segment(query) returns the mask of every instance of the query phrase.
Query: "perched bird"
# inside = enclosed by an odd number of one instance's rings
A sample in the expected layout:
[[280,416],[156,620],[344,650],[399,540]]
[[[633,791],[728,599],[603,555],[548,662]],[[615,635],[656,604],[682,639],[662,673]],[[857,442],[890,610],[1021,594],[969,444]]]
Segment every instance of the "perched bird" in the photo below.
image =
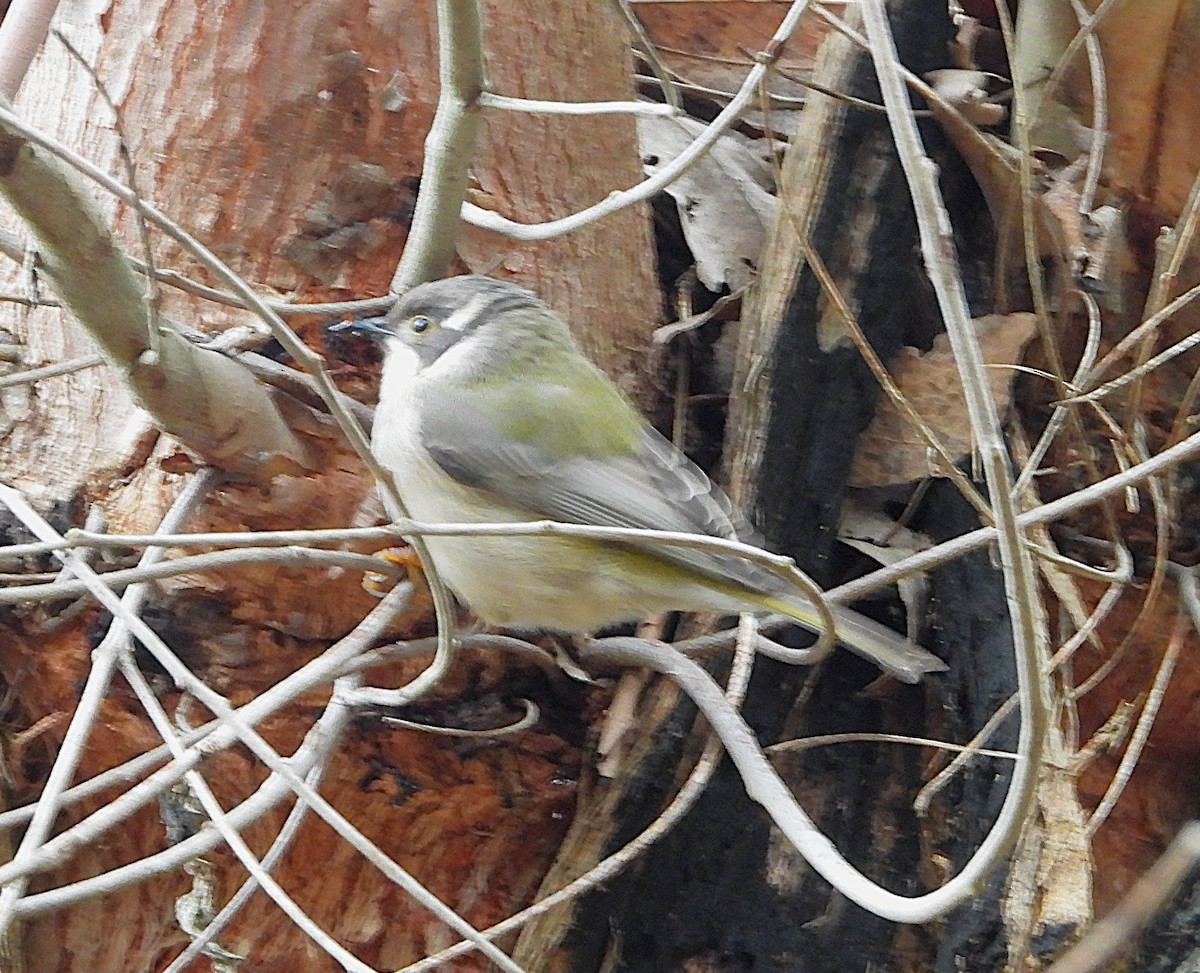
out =
[[[472,274],[423,284],[406,293],[384,319],[362,320],[338,327],[383,342],[386,353],[371,450],[391,474],[412,519],[430,522],[505,523],[547,520],[612,527],[644,528],[746,540],[754,535],[723,492],[675,446],[656,432],[579,348],[564,321],[536,295],[511,283]],[[648,548],[627,543],[549,536],[427,536],[426,543],[439,576],[477,616],[490,625],[582,633],[666,610],[735,612],[764,609],[788,615],[810,630],[819,629],[819,614],[788,582],[765,568],[736,556],[671,546]],[[835,607],[838,641],[908,682],[945,668],[941,661],[890,630],[854,612]]]

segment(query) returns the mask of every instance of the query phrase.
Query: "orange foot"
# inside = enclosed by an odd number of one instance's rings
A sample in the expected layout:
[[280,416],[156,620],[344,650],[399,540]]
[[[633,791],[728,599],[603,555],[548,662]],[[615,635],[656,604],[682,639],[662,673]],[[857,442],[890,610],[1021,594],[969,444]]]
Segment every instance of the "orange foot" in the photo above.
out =
[[[374,556],[404,569],[409,580],[423,593],[427,593],[427,587],[420,561],[415,551],[409,547],[393,547],[374,552]],[[367,572],[363,579],[363,589],[377,597],[382,597],[396,585],[398,579],[393,573]]]

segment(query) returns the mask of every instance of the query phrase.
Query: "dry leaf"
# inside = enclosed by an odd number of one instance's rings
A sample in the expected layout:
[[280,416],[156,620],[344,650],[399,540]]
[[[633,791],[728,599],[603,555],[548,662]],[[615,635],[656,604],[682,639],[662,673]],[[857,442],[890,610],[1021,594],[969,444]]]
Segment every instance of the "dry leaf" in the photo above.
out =
[[[890,565],[932,546],[932,542],[926,535],[910,530],[884,514],[866,508],[850,499],[843,505],[838,527],[839,540],[882,565]],[[919,642],[919,620],[924,617],[928,594],[928,575],[922,573],[904,578],[897,582],[897,592],[905,608],[909,639]]]
[[950,46],[952,59],[957,67],[970,70],[979,70],[1006,77],[1009,72],[1008,59],[1001,31],[994,26],[989,26],[972,17],[965,17],[958,21],[956,35]]
[[[994,135],[982,132],[960,113],[948,110],[944,102],[930,101],[930,111],[965,161],[983,193],[994,222],[1001,232],[1001,243],[1012,250],[1011,260],[1015,266],[1023,265],[1023,239],[1019,229],[1021,209],[1020,176],[1017,152],[1011,145]],[[1039,194],[1034,199],[1039,253],[1043,255],[1055,253],[1055,237],[1054,222]],[[1033,159],[1035,176],[1040,178],[1044,174],[1039,161]]]
[[[718,291],[726,284],[734,291],[750,283],[775,209],[776,198],[765,188],[771,177],[762,160],[748,146],[749,139],[729,133],[721,136],[710,151],[666,189],[678,206],[684,236],[694,257],[700,282],[711,291]],[[692,118],[640,117],[637,124],[644,169],[649,176],[683,152],[706,127]]]
[[[973,445],[965,401],[947,337],[939,334],[931,351],[923,355],[911,348],[903,348],[891,364],[891,374],[902,392],[956,461],[969,453]],[[876,487],[914,481],[936,474],[930,463],[925,441],[889,399],[882,402],[873,421],[861,437],[848,483],[857,488]],[[982,316],[974,322],[985,362],[990,365],[1007,365],[1019,362],[1025,345],[1034,334],[1035,318],[1031,313]],[[1001,414],[1008,408],[1014,373],[1011,369],[993,368],[988,371],[991,390]]]
[[967,120],[976,125],[994,125],[1002,122],[1008,113],[1003,105],[991,101],[987,86],[991,76],[983,71],[955,69],[942,69],[925,73],[925,78],[939,95],[951,105],[958,109]]

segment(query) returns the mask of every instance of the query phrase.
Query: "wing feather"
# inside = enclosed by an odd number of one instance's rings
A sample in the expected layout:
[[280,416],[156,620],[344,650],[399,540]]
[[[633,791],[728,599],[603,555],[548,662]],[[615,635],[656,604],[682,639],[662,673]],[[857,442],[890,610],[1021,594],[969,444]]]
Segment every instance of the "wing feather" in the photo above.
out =
[[[484,408],[462,408],[463,398],[433,390],[421,410],[420,432],[422,444],[439,467],[458,482],[488,492],[496,498],[528,511],[531,519],[550,519],[579,524],[685,532],[755,543],[755,536],[747,521],[709,477],[647,423],[613,389],[607,406],[616,423],[637,423],[635,437],[604,437],[598,445],[591,426],[593,412],[566,407],[537,414],[538,402],[557,399],[567,403],[561,387],[551,390],[526,382],[499,400],[492,396]],[[665,546],[654,553],[714,577],[762,590],[779,591],[782,582],[770,572],[736,557]],[[513,416],[526,417],[533,413],[533,421],[513,421]],[[579,447],[564,451],[564,442]]]

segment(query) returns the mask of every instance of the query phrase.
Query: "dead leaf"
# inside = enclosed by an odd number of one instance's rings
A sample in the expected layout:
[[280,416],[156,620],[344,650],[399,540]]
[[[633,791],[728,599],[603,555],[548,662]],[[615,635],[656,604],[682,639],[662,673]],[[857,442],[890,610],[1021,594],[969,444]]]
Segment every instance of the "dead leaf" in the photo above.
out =
[[988,26],[971,17],[964,17],[958,23],[955,39],[950,46],[953,61],[959,68],[985,71],[1005,77],[1009,76],[1008,58],[1001,31],[994,26]]
[[[890,565],[933,546],[929,537],[903,526],[884,514],[871,510],[850,499],[843,506],[838,527],[839,540],[882,565]],[[916,643],[919,639],[919,620],[925,617],[929,581],[927,573],[902,578],[897,584],[897,592],[905,608],[908,627],[907,635]]]
[[[719,291],[725,284],[735,291],[751,282],[777,202],[765,186],[770,185],[771,173],[764,163],[748,146],[750,140],[730,132],[720,137],[710,151],[666,189],[678,206],[684,236],[694,257],[700,282],[711,291]],[[645,172],[650,176],[682,153],[706,127],[695,119],[652,116],[638,118],[638,133]]]
[[[941,100],[930,100],[930,111],[967,164],[984,195],[994,223],[1002,231],[1001,244],[1011,250],[1010,260],[1015,267],[1023,265],[1023,240],[1020,230],[1021,206],[1020,175],[1017,150],[997,136],[980,131],[976,126]],[[1035,194],[1034,199],[1039,254],[1044,255],[1055,253],[1055,230],[1053,217],[1049,214],[1040,196]],[[1035,178],[1040,179],[1045,173],[1036,158],[1033,162]]]
[[[931,350],[923,355],[911,348],[904,348],[891,363],[891,373],[898,386],[956,461],[968,454],[973,446],[964,397],[947,337],[939,334]],[[937,474],[932,467],[924,439],[889,399],[882,402],[872,423],[860,438],[849,484],[859,488],[883,486],[909,482]],[[989,365],[1007,365],[1019,362],[1025,345],[1034,334],[1035,315],[1028,313],[987,316],[974,320],[985,363]],[[989,384],[1001,414],[1009,407],[1013,370],[993,367],[989,372]]]
[[991,76],[985,72],[974,70],[942,69],[925,73],[925,78],[939,95],[958,110],[970,123],[981,126],[999,124],[1007,116],[1007,109],[1002,105],[991,101],[987,84]]

